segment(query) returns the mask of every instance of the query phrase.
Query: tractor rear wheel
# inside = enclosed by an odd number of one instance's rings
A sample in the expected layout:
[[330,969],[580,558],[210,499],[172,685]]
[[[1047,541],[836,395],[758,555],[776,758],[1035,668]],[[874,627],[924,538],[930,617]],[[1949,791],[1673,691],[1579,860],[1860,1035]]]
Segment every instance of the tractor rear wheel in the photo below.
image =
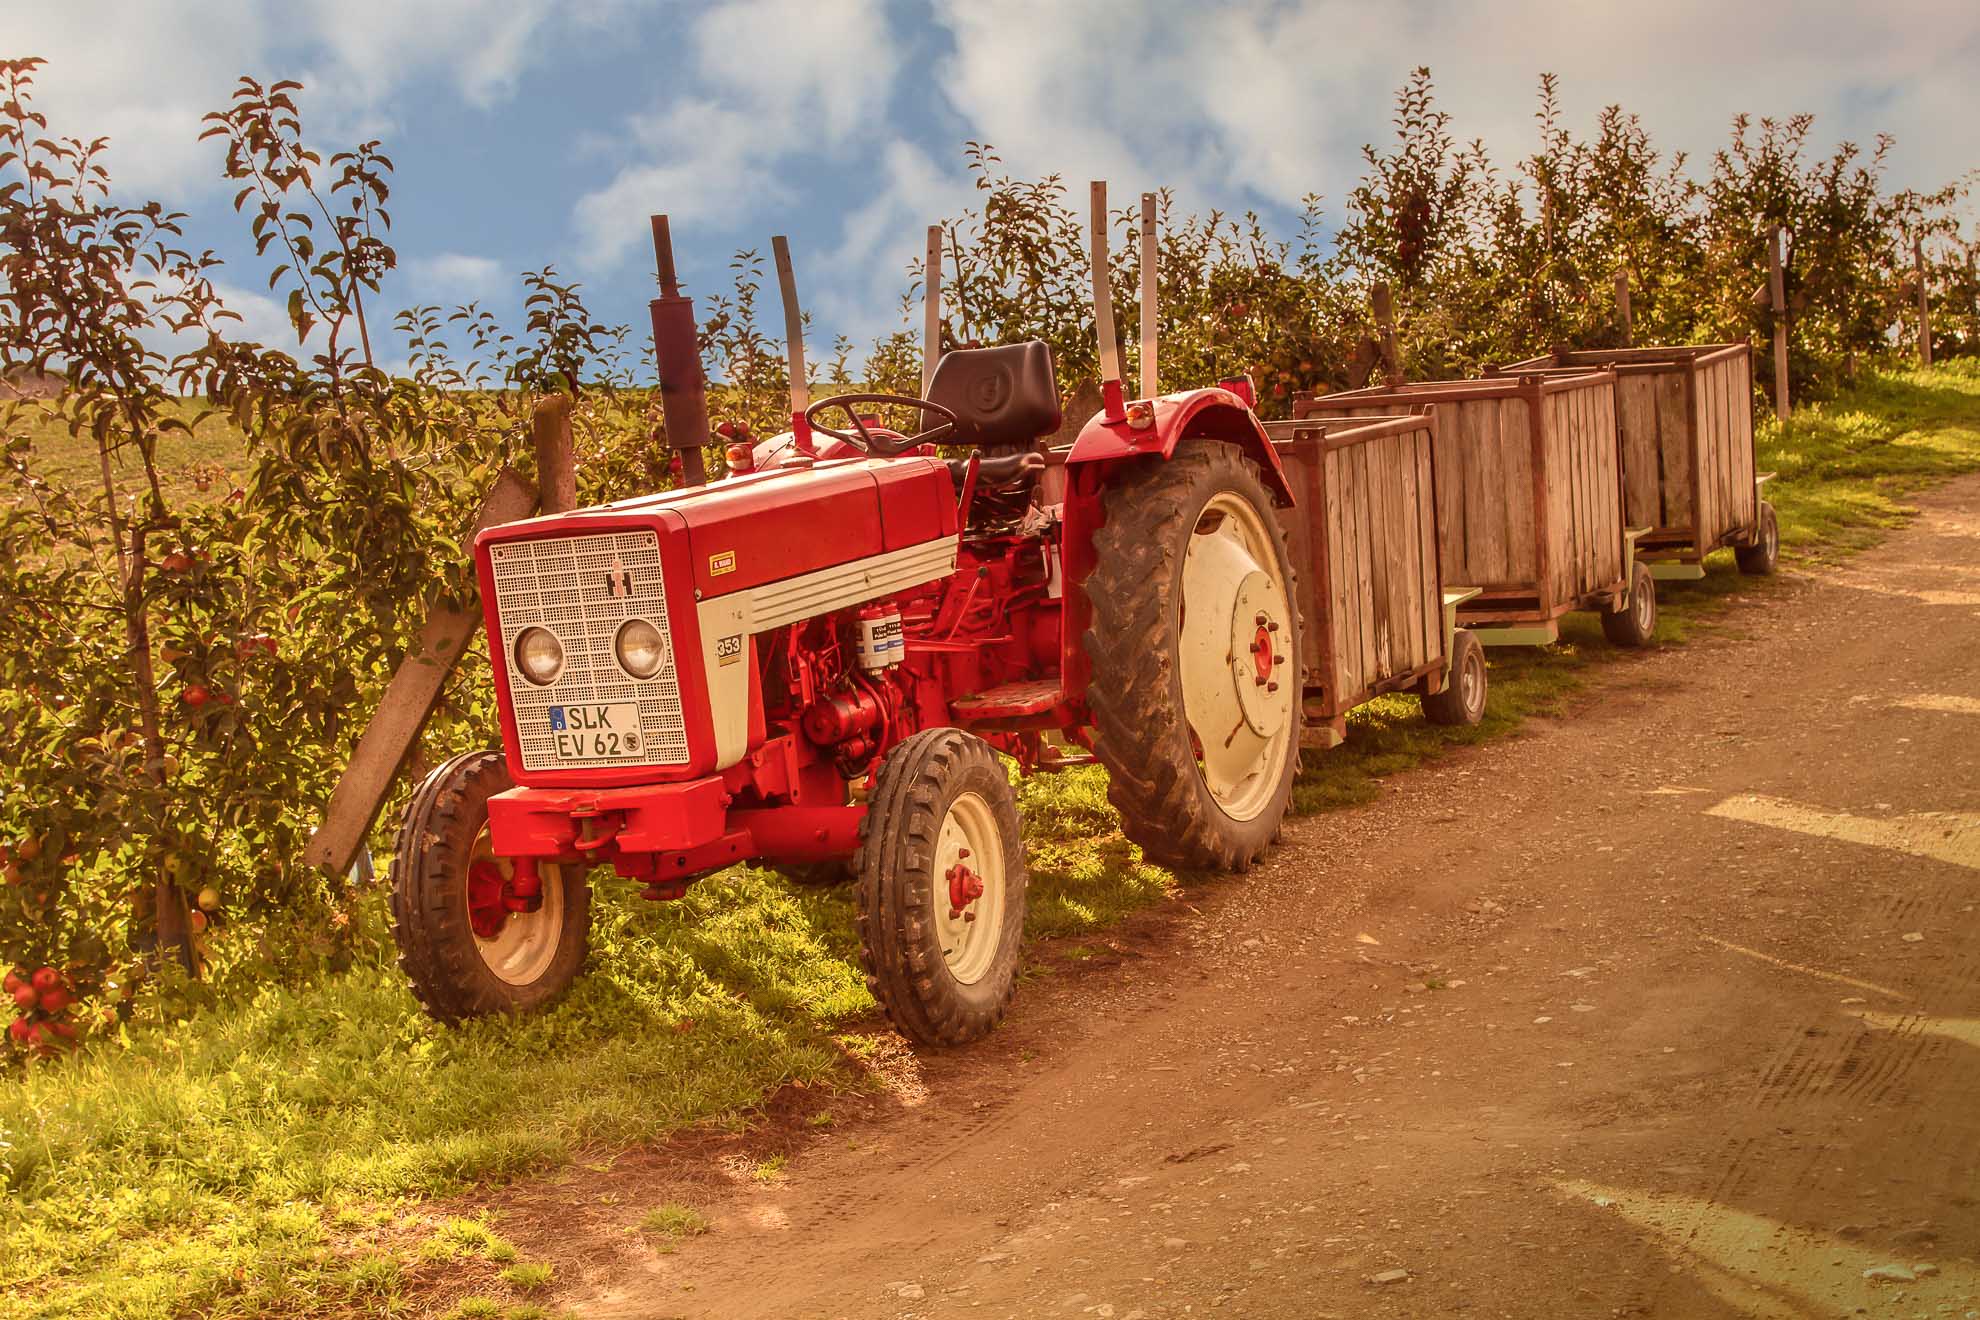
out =
[[1657,607],[1654,576],[1648,563],[1638,560],[1634,566],[1629,593],[1618,608],[1602,610],[1601,618],[1604,634],[1614,645],[1636,648],[1648,646],[1653,638],[1657,620]]
[[1774,574],[1777,568],[1779,544],[1778,520],[1773,506],[1767,501],[1760,501],[1758,508],[1758,524],[1754,543],[1746,546],[1735,546],[1735,559],[1740,572],[1748,575],[1763,576]]
[[432,772],[413,795],[400,830],[392,868],[392,916],[400,963],[418,1000],[431,1016],[449,1023],[488,1014],[532,1010],[548,1003],[571,984],[587,953],[589,890],[585,875],[547,862],[539,865],[540,890],[531,909],[514,911],[514,865],[492,853],[487,824],[487,799],[513,786],[501,753],[477,751],[455,757]]
[[1015,991],[1028,881],[1015,798],[1005,766],[984,740],[954,728],[937,728],[914,734],[895,748],[883,763],[871,794],[855,861],[855,896],[862,962],[868,987],[903,1035],[926,1046],[967,1044],[989,1033],[1005,1013]]
[[1422,697],[1423,711],[1428,722],[1448,726],[1475,726],[1482,721],[1487,701],[1487,672],[1483,646],[1470,631],[1461,629],[1454,632],[1445,686],[1441,691]]
[[1086,699],[1095,724],[1094,751],[1109,773],[1109,799],[1122,815],[1124,830],[1153,860],[1182,868],[1244,870],[1277,836],[1297,768],[1301,693],[1300,632],[1290,552],[1258,469],[1232,446],[1199,439],[1185,444],[1172,458],[1128,470],[1106,496],[1106,521],[1095,537],[1096,564],[1084,584],[1093,619],[1082,641],[1093,666]]

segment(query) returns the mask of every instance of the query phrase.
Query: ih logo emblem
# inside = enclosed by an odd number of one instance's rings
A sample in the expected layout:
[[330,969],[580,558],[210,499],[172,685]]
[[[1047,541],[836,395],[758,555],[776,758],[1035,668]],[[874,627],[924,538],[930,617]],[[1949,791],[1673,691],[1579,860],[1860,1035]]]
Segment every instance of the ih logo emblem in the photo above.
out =
[[630,598],[633,594],[633,580],[631,572],[616,558],[607,574],[607,595],[613,598]]

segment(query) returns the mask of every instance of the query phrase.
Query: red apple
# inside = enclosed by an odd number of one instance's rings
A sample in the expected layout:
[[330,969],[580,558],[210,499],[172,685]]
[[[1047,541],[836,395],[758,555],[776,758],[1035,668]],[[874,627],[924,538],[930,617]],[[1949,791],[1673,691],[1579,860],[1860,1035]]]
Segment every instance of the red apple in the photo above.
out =
[[6,994],[11,996],[22,984],[26,983],[26,979],[20,971],[14,970],[8,972],[0,983],[4,988]]
[[27,1035],[30,1025],[27,1019],[23,1017],[14,1020],[8,1027],[8,1034],[17,1042],[26,1043]]
[[43,844],[38,836],[30,835],[20,841],[16,849],[16,854],[21,861],[32,862],[40,856],[43,850]]
[[56,1014],[67,1008],[72,1001],[71,992],[59,987],[43,992],[40,998],[40,1006],[43,1011],[50,1014]]
[[189,570],[193,565],[193,558],[183,551],[174,551],[163,558],[160,562],[160,566],[164,571],[172,573],[183,573]]
[[55,1035],[65,1040],[73,1040],[77,1034],[77,1027],[72,1023],[65,1021],[59,1021],[48,1024],[48,1030],[52,1030]]
[[31,985],[24,985],[13,992],[12,997],[17,1007],[24,1013],[34,1011],[38,1001],[38,994]]
[[203,932],[207,928],[208,918],[204,911],[196,909],[189,913],[189,923],[191,930],[195,933]]
[[62,979],[60,973],[51,966],[43,966],[34,972],[31,978],[31,983],[37,991],[45,992],[58,987]]
[[208,688],[200,684],[195,684],[185,689],[181,697],[182,702],[188,706],[195,708],[201,707],[209,701],[211,694]]

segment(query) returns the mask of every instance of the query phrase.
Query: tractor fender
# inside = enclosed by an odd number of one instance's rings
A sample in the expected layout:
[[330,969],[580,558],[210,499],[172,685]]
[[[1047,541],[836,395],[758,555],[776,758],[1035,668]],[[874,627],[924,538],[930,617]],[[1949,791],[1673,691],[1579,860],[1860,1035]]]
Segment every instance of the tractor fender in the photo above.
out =
[[1225,389],[1211,387],[1162,395],[1151,401],[1153,413],[1151,424],[1139,428],[1125,419],[1108,420],[1103,409],[1084,425],[1065,459],[1068,468],[1153,455],[1167,460],[1184,440],[1199,437],[1235,444],[1260,467],[1265,482],[1280,503],[1291,507],[1295,500],[1274,447],[1254,413],[1236,395]]

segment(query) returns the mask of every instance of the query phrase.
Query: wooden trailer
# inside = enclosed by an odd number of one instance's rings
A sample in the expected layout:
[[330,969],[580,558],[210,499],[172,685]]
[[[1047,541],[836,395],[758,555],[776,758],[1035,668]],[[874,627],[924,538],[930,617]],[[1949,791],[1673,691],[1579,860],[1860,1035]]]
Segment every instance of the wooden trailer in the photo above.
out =
[[1616,374],[1616,409],[1622,449],[1625,520],[1648,529],[1638,544],[1659,579],[1696,579],[1704,576],[1703,559],[1716,548],[1733,547],[1743,572],[1771,573],[1779,536],[1772,509],[1759,495],[1770,474],[1757,474],[1752,409],[1751,348],[1740,343],[1563,351],[1494,369],[1492,376],[1577,375],[1597,368]]
[[1439,566],[1437,480],[1432,455],[1437,421],[1425,414],[1371,420],[1324,418],[1266,423],[1297,503],[1280,511],[1297,577],[1297,604],[1304,621],[1302,651],[1305,745],[1327,747],[1342,741],[1347,711],[1383,693],[1408,691],[1422,695],[1427,717],[1439,723],[1475,723],[1485,704],[1485,668],[1475,640],[1457,629],[1457,609],[1475,592],[1447,589]]
[[1423,408],[1436,416],[1433,466],[1442,582],[1477,592],[1458,609],[1457,619],[1488,645],[1544,645],[1557,639],[1561,615],[1578,608],[1601,611],[1605,632],[1620,645],[1646,645],[1655,626],[1655,586],[1635,559],[1636,530],[1624,520],[1613,372],[1539,373],[1508,379],[1404,384],[1295,399],[1295,418],[1371,416]]

